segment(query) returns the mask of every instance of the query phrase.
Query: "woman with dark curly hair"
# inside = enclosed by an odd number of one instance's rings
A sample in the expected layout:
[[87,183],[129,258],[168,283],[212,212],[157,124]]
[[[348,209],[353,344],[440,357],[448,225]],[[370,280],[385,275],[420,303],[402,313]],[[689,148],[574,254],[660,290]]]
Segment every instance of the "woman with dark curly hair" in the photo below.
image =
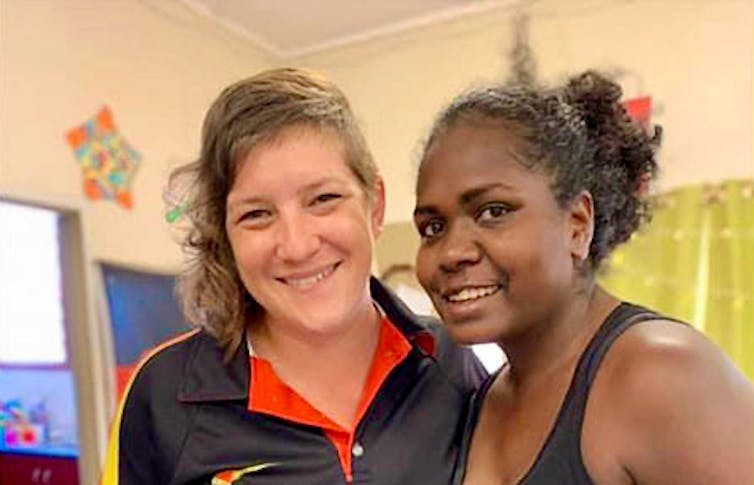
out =
[[439,116],[426,144],[418,175],[415,220],[422,242],[417,258],[417,275],[455,339],[464,344],[495,342],[504,350],[509,361],[481,387],[471,404],[463,456],[455,482],[469,484],[754,484],[754,392],[751,384],[714,345],[693,328],[613,297],[595,283],[595,270],[614,247],[627,240],[647,216],[646,185],[657,169],[655,151],[659,143],[659,128],[651,137],[630,120],[620,103],[621,87],[595,72],[586,72],[559,88],[551,89],[505,85],[473,90],[456,98]]
[[464,404],[486,374],[471,352],[456,346],[437,322],[417,317],[378,281],[370,277],[374,239],[381,232],[385,189],[345,95],[333,84],[315,73],[294,69],[274,69],[231,85],[220,94],[205,117],[199,161],[177,170],[172,181],[190,180],[185,210],[192,227],[184,243],[191,260],[179,283],[184,312],[200,328],[159,347],[140,364],[116,418],[104,485],[225,484],[441,484],[450,482],[462,436]]

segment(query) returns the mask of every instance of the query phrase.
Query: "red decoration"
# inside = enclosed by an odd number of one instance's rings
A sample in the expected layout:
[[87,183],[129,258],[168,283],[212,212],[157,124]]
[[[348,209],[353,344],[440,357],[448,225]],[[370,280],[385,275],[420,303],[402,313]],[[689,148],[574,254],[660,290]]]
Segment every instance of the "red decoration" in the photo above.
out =
[[622,104],[631,118],[640,124],[646,131],[650,131],[652,108],[652,101],[650,96],[646,96],[625,100]]

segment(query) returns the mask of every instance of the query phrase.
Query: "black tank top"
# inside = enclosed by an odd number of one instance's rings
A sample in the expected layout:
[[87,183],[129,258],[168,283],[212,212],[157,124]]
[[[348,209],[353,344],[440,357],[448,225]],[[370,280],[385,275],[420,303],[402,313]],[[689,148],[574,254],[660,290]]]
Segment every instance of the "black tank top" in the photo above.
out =
[[[645,308],[623,302],[612,311],[595,334],[580,358],[556,420],[534,463],[517,485],[594,485],[586,470],[581,453],[581,432],[587,400],[591,384],[606,353],[616,339],[626,330],[634,324],[644,321],[658,319],[667,319]],[[463,439],[461,459],[459,461],[453,483],[457,485],[462,484],[473,430],[478,419],[485,396],[498,373],[494,373],[486,380],[472,398]]]

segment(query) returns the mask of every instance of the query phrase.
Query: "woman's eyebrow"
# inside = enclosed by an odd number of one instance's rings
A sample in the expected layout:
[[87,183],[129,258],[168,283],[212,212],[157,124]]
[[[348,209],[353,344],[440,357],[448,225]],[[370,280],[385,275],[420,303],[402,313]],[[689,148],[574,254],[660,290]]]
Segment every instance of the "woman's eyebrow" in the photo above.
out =
[[331,183],[336,184],[341,184],[341,182],[338,178],[331,176],[327,176],[307,184],[300,188],[299,193],[311,192]]
[[433,215],[438,212],[433,205],[420,205],[415,208],[413,212],[414,217],[426,215]]
[[264,202],[264,197],[257,195],[251,195],[247,196],[234,198],[229,197],[225,209],[229,211],[240,206],[242,206],[254,204]]
[[514,187],[503,182],[495,182],[472,188],[465,191],[460,195],[459,199],[460,205],[467,205],[473,202],[480,197],[490,191],[496,189],[501,189],[509,191],[514,190]]
[[[458,198],[459,204],[463,206],[471,205],[474,201],[488,192],[495,189],[500,189],[510,191],[516,190],[513,186],[502,182],[496,182],[465,190]],[[425,205],[417,205],[413,212],[414,217],[419,216],[438,214],[438,211],[434,205],[427,204]]]

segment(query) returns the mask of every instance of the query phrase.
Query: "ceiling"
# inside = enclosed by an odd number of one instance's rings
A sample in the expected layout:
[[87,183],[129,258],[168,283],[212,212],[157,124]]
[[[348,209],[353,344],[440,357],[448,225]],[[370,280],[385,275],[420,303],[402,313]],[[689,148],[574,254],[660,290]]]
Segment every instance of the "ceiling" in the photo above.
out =
[[295,57],[374,38],[394,34],[424,25],[445,21],[461,16],[517,4],[518,0],[190,0],[181,0],[198,13],[217,22],[269,52],[283,58]]

